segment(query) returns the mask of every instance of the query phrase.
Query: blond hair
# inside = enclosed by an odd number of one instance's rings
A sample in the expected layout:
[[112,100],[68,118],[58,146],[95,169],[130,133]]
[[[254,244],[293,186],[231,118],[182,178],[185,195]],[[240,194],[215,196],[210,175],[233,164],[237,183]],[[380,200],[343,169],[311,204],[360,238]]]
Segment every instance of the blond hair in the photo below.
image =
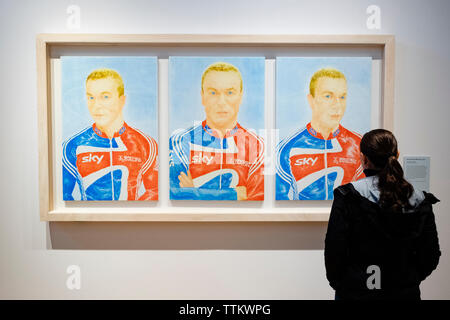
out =
[[97,80],[101,79],[110,78],[116,80],[118,84],[118,89],[117,87],[119,97],[123,95],[124,95],[124,84],[122,78],[118,72],[114,70],[106,68],[102,68],[94,70],[90,73],[86,80],[86,85],[89,80]]
[[203,88],[204,80],[206,76],[209,72],[215,71],[222,72],[235,72],[239,75],[240,79],[240,90],[242,93],[243,87],[243,83],[242,76],[238,68],[233,65],[229,63],[223,62],[217,62],[208,66],[205,70],[202,75],[201,87],[203,93]]
[[320,78],[327,77],[335,79],[342,79],[346,80],[345,75],[340,71],[336,69],[332,68],[324,68],[315,72],[310,81],[310,87],[309,85],[310,93],[314,98],[317,84],[317,83]]

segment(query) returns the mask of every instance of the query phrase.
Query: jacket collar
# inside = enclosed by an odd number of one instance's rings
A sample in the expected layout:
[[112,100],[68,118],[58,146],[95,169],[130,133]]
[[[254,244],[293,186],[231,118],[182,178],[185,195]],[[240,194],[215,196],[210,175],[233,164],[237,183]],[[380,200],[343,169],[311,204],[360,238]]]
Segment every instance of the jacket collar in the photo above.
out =
[[308,123],[307,125],[307,129],[310,134],[315,137],[321,139],[325,140],[329,140],[337,137],[342,131],[342,126],[339,124],[338,128],[333,132],[332,131],[326,139],[318,132],[313,128],[312,129],[311,123]]
[[[212,136],[213,136],[220,139],[220,138],[216,131],[210,127],[206,124],[206,120],[205,119],[202,123],[202,126],[205,131]],[[223,138],[227,138],[233,136],[238,130],[242,128],[238,122],[235,127],[231,130],[229,130]]]
[[381,171],[378,169],[364,169],[363,171],[366,177],[374,176],[378,174]]
[[[97,127],[95,123],[94,123],[92,127],[94,132],[99,136],[103,138],[109,139],[107,135]],[[118,137],[124,133],[128,127],[128,126],[124,121],[124,123],[120,130],[114,133],[113,139]]]

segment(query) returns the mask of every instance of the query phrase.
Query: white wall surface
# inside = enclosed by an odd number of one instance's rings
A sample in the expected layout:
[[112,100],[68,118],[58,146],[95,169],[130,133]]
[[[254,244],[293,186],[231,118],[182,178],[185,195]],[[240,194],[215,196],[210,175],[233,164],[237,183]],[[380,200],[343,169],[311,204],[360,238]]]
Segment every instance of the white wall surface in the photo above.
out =
[[[331,299],[334,293],[326,281],[323,260],[323,245],[326,223],[47,223],[39,221],[38,202],[38,178],[35,37],[36,33],[180,33],[245,34],[394,34],[396,38],[396,66],[395,133],[399,141],[402,155],[431,155],[431,190],[443,201],[434,207],[443,255],[438,268],[422,285],[422,296],[426,299],[449,299],[450,241],[450,196],[449,143],[446,138],[450,116],[450,44],[448,39],[450,1],[391,1],[383,0],[361,1],[230,0],[126,1],[108,0],[34,1],[0,0],[0,18],[1,112],[0,203],[0,299],[99,299],[103,298],[176,299]],[[66,289],[66,267],[73,264],[81,266],[81,290]],[[81,7],[81,29],[74,31],[68,30],[66,9],[71,3]],[[381,8],[381,30],[368,30],[366,8],[373,3]]]

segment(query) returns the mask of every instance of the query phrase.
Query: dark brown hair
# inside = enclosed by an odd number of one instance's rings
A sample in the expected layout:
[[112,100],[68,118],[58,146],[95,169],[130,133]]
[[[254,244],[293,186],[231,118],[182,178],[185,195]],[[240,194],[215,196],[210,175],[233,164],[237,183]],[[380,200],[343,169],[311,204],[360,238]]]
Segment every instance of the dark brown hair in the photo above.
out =
[[409,200],[414,190],[412,185],[404,179],[404,172],[397,158],[398,151],[396,138],[390,131],[382,129],[376,129],[366,133],[362,138],[360,145],[361,152],[368,158],[375,168],[379,170],[378,177],[378,186],[380,193],[379,203],[381,207],[397,212],[401,212],[403,208],[410,208]]

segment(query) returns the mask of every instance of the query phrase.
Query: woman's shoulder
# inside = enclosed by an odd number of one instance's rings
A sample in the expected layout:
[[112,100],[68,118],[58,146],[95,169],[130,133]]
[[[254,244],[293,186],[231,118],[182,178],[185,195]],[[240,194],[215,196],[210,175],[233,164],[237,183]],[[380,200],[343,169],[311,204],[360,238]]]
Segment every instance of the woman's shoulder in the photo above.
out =
[[414,188],[413,192],[409,199],[409,202],[410,204],[413,208],[419,206],[425,199],[425,193],[422,191],[420,191],[415,188]]

